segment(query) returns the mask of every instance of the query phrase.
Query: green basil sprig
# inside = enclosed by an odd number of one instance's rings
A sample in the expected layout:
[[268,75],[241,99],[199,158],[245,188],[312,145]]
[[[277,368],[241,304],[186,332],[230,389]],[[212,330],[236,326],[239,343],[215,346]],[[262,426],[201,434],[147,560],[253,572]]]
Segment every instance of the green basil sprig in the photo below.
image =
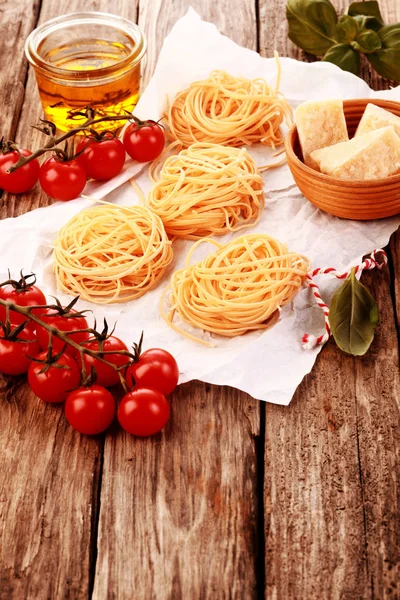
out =
[[339,18],[334,7],[329,0],[288,0],[286,11],[289,27],[288,33],[290,40],[303,50],[317,56],[321,56],[323,61],[332,62],[344,70],[360,75],[360,53],[364,53],[372,66],[380,75],[393,81],[400,82],[400,23],[385,26],[380,11],[378,2],[374,0],[368,0],[364,2],[353,2],[349,7],[347,13]]
[[347,353],[357,356],[364,355],[369,348],[374,337],[375,328],[379,321],[378,308],[374,299],[364,285],[359,282],[355,276],[355,270],[352,269],[350,275],[335,293],[333,297],[329,311],[329,320],[332,333],[336,343],[341,350]]

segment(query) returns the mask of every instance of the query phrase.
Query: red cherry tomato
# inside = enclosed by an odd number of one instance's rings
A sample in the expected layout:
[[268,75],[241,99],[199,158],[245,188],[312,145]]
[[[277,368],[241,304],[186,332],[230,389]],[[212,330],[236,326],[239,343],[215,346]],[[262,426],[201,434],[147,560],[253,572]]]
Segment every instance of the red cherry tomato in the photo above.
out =
[[76,159],[80,165],[84,168],[88,177],[97,180],[108,180],[114,177],[120,173],[124,165],[126,155],[123,143],[116,137],[107,138],[99,141],[92,137],[88,137],[83,139],[78,145],[77,152],[84,150]]
[[[96,370],[97,378],[96,383],[105,387],[110,387],[119,383],[120,379],[118,373],[111,367],[90,356],[85,354],[84,357],[84,362],[87,372],[90,373],[92,365]],[[94,351],[108,352],[113,351],[128,351],[127,346],[121,340],[113,336],[111,336],[102,342],[95,340],[84,343],[84,347]],[[119,367],[130,362],[130,357],[120,354],[106,354],[101,357],[109,362],[114,364]]]
[[76,198],[80,195],[84,188],[86,183],[86,173],[83,167],[76,160],[72,160],[64,162],[51,157],[44,162],[40,168],[39,178],[40,184],[44,192],[54,199],[64,201],[68,201]]
[[164,427],[168,420],[170,413],[170,407],[165,397],[160,391],[148,388],[136,388],[124,396],[118,408],[118,420],[122,427],[128,432],[137,436],[150,436],[160,431]]
[[[59,403],[64,401],[69,393],[80,385],[81,380],[80,371],[77,362],[69,355],[65,353],[43,372],[44,365],[33,361],[30,364],[28,371],[28,381],[30,386],[33,391],[41,400],[51,403]],[[47,356],[47,350],[34,357],[44,361]]]
[[28,357],[31,356],[36,356],[40,350],[38,342],[32,335],[32,331],[24,329],[18,334],[16,342],[4,339],[4,332],[0,331],[0,372],[9,375],[18,375],[27,372],[31,361]]
[[161,349],[149,349],[139,356],[139,361],[131,364],[128,368],[126,373],[126,377],[128,385],[131,389],[135,384],[139,387],[149,387],[158,390],[164,395],[168,395],[176,388],[179,378],[179,370],[175,358],[168,352]]
[[125,130],[123,137],[123,143],[128,154],[135,160],[139,162],[143,162],[152,161],[160,155],[164,147],[165,141],[165,137],[163,129],[159,124],[153,121],[146,121],[144,125],[134,123],[130,123]]
[[[18,305],[23,307],[39,305],[46,305],[46,297],[40,289],[34,285],[28,285],[24,288],[15,287],[8,283],[7,285],[0,287],[0,299],[5,300],[9,300]],[[26,320],[26,317],[14,311],[10,311],[10,319],[13,324],[19,324]],[[2,305],[0,305],[0,320],[5,322],[6,318],[6,308]],[[34,331],[36,327],[35,323],[31,322],[28,327],[33,331]],[[32,313],[38,314],[39,311],[33,309]]]
[[[36,315],[48,325],[51,325],[62,331],[69,331],[73,332],[78,330],[87,329],[89,324],[84,316],[69,316],[61,315],[53,309],[48,308]],[[41,350],[47,350],[49,342],[49,332],[42,326],[37,324],[36,333]],[[67,335],[74,341],[80,344],[89,338],[90,334],[86,332],[78,332]],[[54,336],[52,346],[55,353],[61,351],[65,344],[59,339]],[[79,351],[67,345],[65,352],[75,357],[79,354]],[[76,311],[72,310],[69,312],[76,315]]]
[[103,432],[110,426],[114,419],[116,408],[114,398],[106,388],[96,384],[88,387],[81,387],[71,392],[66,399],[65,408],[65,415],[71,426],[82,434],[93,435]]
[[[0,188],[8,192],[17,194],[26,192],[32,188],[36,183],[39,177],[40,164],[37,159],[35,159],[13,172],[8,174],[6,171],[19,160],[19,155],[17,151],[12,151],[5,154],[0,154]],[[19,152],[25,157],[29,156],[33,153],[26,149],[20,149]]]

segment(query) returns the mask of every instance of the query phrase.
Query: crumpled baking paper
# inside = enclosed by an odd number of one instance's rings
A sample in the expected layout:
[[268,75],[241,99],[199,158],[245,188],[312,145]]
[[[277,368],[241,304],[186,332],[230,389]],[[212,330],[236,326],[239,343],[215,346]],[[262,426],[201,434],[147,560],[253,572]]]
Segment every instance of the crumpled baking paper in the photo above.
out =
[[[303,289],[296,297],[292,305],[283,309],[278,323],[268,331],[250,333],[233,339],[216,337],[200,332],[203,338],[214,342],[217,347],[209,348],[185,338],[174,332],[161,318],[159,312],[160,297],[174,269],[181,268],[192,241],[177,241],[174,245],[174,260],[158,287],[139,299],[128,303],[103,306],[81,301],[80,308],[91,308],[99,324],[105,316],[110,324],[117,320],[116,333],[128,344],[137,340],[144,329],[144,348],[161,347],[168,349],[176,358],[180,367],[180,382],[197,379],[215,384],[234,386],[261,400],[287,405],[305,374],[311,370],[319,350],[306,351],[300,346],[303,332],[319,334],[323,328],[322,316],[308,289]],[[309,256],[314,267],[319,266],[346,269],[360,260],[363,254],[385,245],[400,223],[400,216],[373,222],[346,221],[323,213],[306,200],[295,185],[287,165],[264,174],[266,206],[263,216],[257,226],[244,232],[260,231],[271,235],[288,244],[289,248]],[[239,46],[218,32],[214,25],[204,21],[190,8],[188,13],[176,23],[164,42],[154,74],[137,107],[136,113],[139,117],[157,119],[162,115],[167,97],[171,98],[192,81],[206,77],[212,69],[224,69],[233,74],[249,77],[264,77],[271,85],[275,84],[277,69],[274,58],[261,58],[257,53]],[[8,267],[16,277],[21,268],[35,272],[39,283],[47,295],[57,295],[65,304],[71,298],[57,291],[52,269],[52,244],[61,226],[80,210],[91,205],[93,201],[83,198],[67,203],[58,203],[0,223],[1,277],[6,278]],[[365,82],[329,63],[304,63],[288,58],[281,58],[282,75],[281,89],[293,107],[307,99],[381,97],[400,100],[400,88],[374,93]],[[125,205],[138,203],[139,199],[129,183],[121,184],[133,175],[145,194],[151,188],[146,166],[129,162],[121,175],[106,184],[89,183],[84,191],[86,195]],[[319,280],[323,297],[328,300],[340,282],[323,275]],[[271,159],[271,151],[262,147],[251,147],[250,151],[258,165]],[[194,258],[199,260],[215,248],[205,244],[200,246]],[[241,232],[217,238],[225,243]]]

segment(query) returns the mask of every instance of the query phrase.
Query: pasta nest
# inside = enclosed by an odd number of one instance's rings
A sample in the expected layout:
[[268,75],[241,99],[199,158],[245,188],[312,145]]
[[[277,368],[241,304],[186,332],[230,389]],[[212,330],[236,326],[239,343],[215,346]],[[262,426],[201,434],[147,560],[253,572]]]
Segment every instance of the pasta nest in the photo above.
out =
[[68,293],[76,294],[89,301],[102,304],[128,301],[139,297],[155,287],[173,258],[172,248],[161,219],[146,207],[142,206],[123,207],[103,202],[101,205],[88,208],[75,215],[59,232],[54,249],[54,268],[58,287]]
[[263,78],[251,79],[233,76],[223,71],[213,71],[207,79],[194,82],[186,89],[178,93],[164,115],[168,123],[169,139],[179,141],[185,148],[196,142],[208,142],[234,146],[249,145],[258,142],[273,147],[283,144],[283,136],[280,127],[285,120],[288,125],[292,122],[292,110],[288,102],[279,91],[280,68],[278,60],[278,76],[275,88],[271,88]]
[[211,235],[221,235],[229,231],[235,231],[255,224],[260,217],[264,206],[263,180],[252,158],[245,149],[239,149],[208,143],[194,143],[187,149],[167,158],[163,165],[160,161],[154,164],[151,173],[154,185],[147,198],[147,204],[163,221],[166,231],[170,236],[194,239]]
[[[294,252],[289,252],[287,246],[267,235],[256,233],[243,236],[223,245],[211,239],[196,242],[187,256],[185,268],[175,271],[168,287],[164,292],[161,308],[162,317],[176,330],[191,338],[210,345],[206,342],[182,329],[180,325],[175,324],[174,319],[177,314],[184,323],[201,330],[227,337],[233,337],[251,330],[267,329],[274,314],[291,301],[302,285],[310,266],[308,258]],[[205,241],[213,244],[219,249],[194,265],[190,264],[191,257],[198,244]],[[169,304],[168,311],[164,309],[164,302]]]

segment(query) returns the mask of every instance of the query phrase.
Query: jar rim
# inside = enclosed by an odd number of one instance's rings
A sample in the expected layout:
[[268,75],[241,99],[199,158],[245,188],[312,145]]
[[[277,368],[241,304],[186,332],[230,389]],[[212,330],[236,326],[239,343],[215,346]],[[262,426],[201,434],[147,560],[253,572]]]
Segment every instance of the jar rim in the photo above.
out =
[[[147,48],[146,38],[139,26],[124,17],[110,13],[91,11],[71,13],[56,17],[45,22],[31,32],[28,37],[25,44],[25,53],[28,60],[36,69],[67,79],[77,79],[88,78],[92,79],[104,77],[121,70],[136,65],[143,57]],[[49,34],[62,29],[75,23],[85,24],[94,22],[106,24],[111,28],[122,30],[126,35],[131,33],[136,45],[128,56],[113,64],[95,69],[86,70],[70,70],[55,66],[43,59],[37,51],[39,45]]]

